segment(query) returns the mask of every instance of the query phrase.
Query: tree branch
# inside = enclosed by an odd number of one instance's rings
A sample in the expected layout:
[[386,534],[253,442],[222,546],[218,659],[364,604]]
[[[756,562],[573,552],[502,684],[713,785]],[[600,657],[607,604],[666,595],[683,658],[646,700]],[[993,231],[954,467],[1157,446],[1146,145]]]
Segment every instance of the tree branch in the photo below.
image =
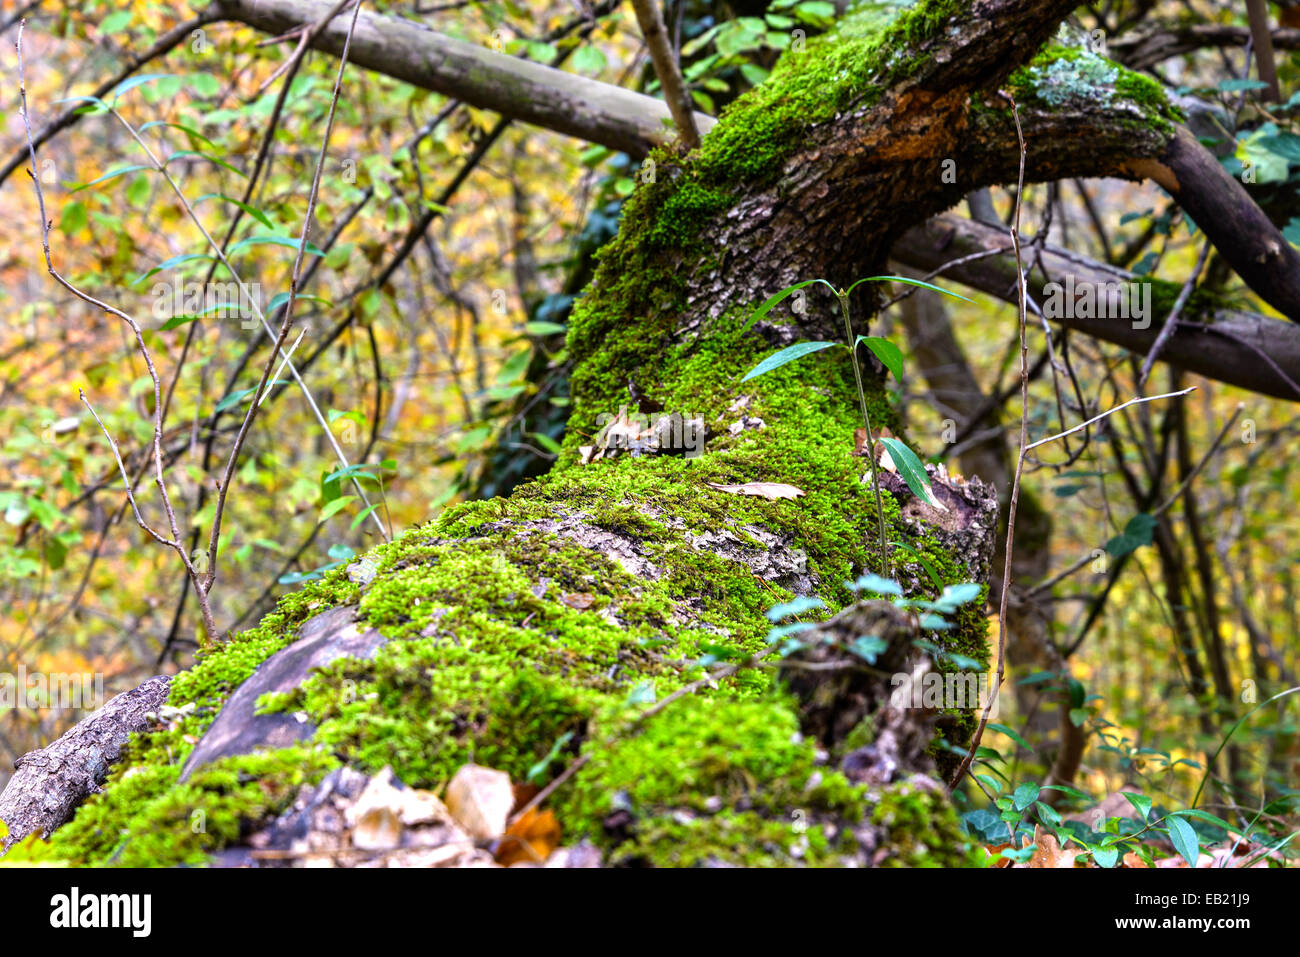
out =
[[158,710],[167,700],[171,678],[157,675],[136,688],[115,697],[45,748],[27,753],[16,762],[17,769],[0,796],[0,818],[8,827],[0,853],[30,834],[39,832],[44,837],[72,816],[74,809],[105,780],[109,767],[117,760],[131,733],[148,730]]
[[[673,128],[664,123],[671,118],[667,105],[657,99],[445,36],[421,24],[392,17],[361,13],[349,56],[352,63],[457,99],[476,107],[637,156],[672,138]],[[329,7],[328,0],[214,0],[213,7],[223,18],[238,21],[276,36],[321,19]],[[313,48],[337,55],[343,48],[346,26],[334,21],[309,42]],[[714,119],[698,112],[693,119],[701,134],[713,126]]]
[[[1300,402],[1300,330],[1294,324],[1244,311],[1224,308],[1180,319],[1161,354],[1162,361],[1199,375],[1266,395]],[[893,246],[892,259],[927,272],[965,256],[986,252],[995,254],[959,263],[941,274],[1008,302],[1015,302],[1015,269],[1004,231],[947,213],[905,232]],[[1122,283],[1142,281],[1141,277],[1050,244],[1043,244],[1036,263],[1046,274],[1041,283],[1064,283],[1068,275],[1078,283]],[[1145,355],[1153,346],[1160,331],[1155,322],[1143,329],[1121,319],[1062,317],[1052,320],[1060,325]]]

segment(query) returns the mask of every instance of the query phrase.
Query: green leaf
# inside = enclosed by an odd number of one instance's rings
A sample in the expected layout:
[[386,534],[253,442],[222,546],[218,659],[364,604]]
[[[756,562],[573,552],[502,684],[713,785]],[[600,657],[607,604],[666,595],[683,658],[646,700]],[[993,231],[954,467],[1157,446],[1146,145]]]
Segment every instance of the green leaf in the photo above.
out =
[[1149,796],[1138,793],[1126,791],[1122,791],[1122,793],[1129,802],[1139,813],[1143,822],[1148,821],[1152,805],[1152,800]]
[[846,587],[856,592],[867,591],[882,595],[891,595],[902,596],[902,588],[897,582],[884,578],[873,573],[862,574],[854,583],[846,583]]
[[[297,251],[300,244],[299,240],[283,236],[255,236],[246,238],[235,244],[227,253],[227,258],[232,257],[241,250],[252,246],[268,244],[282,246]],[[308,241],[306,249],[309,254],[317,256],[325,256],[324,252]]]
[[199,203],[211,198],[219,198],[235,205],[264,225],[269,229],[274,230],[275,226],[264,213],[252,206],[242,201],[221,193],[207,193],[195,200],[193,205],[197,207]]
[[133,18],[133,13],[129,10],[118,10],[107,15],[101,20],[96,29],[96,36],[107,36],[119,32],[129,25]]
[[1123,532],[1106,543],[1105,550],[1112,558],[1120,558],[1141,547],[1152,544],[1154,530],[1158,523],[1154,517],[1145,513],[1138,513],[1127,522]]
[[778,604],[769,609],[766,614],[770,621],[775,622],[790,616],[825,607],[824,603],[820,598],[800,596],[787,603]]
[[519,379],[524,375],[533,354],[533,347],[529,345],[515,352],[503,363],[496,376],[495,381],[497,385],[508,385]]
[[350,530],[355,531],[361,524],[378,506],[377,503],[368,506],[355,516],[349,526]]
[[901,380],[904,366],[904,361],[902,352],[897,345],[882,337],[859,335],[855,345],[865,343],[870,350],[892,375],[897,380]]
[[1119,850],[1115,847],[1093,847],[1091,853],[1094,861],[1100,867],[1108,869],[1114,867],[1118,860],[1119,856]]
[[[276,293],[268,305],[266,311],[268,315],[273,313],[287,302],[290,294],[286,292]],[[319,296],[309,295],[299,293],[293,297],[295,304],[305,301],[313,301],[329,307],[333,305],[331,301]]]
[[1255,141],[1255,144],[1275,155],[1283,157],[1290,163],[1300,165],[1300,135],[1284,132],[1275,135],[1263,137]]
[[574,70],[580,73],[597,75],[607,64],[605,55],[598,47],[586,45],[579,48],[574,54],[571,62]]
[[1175,850],[1187,861],[1189,867],[1195,868],[1199,857],[1199,840],[1195,832],[1187,822],[1178,817],[1166,817],[1166,822],[1169,834]]
[[115,99],[119,98],[127,92],[141,85],[174,76],[170,74],[145,74],[125,79],[106,95]]
[[989,722],[987,727],[1005,735],[1015,742],[1019,746],[1025,750],[1032,752],[1032,748],[1028,744],[1015,730],[1005,725],[999,723]]
[[251,388],[232,393],[224,398],[215,408],[214,412],[221,412],[240,404],[247,398],[256,392],[256,388]]
[[1038,784],[1031,782],[1027,782],[1016,788],[1012,798],[1014,808],[1019,811],[1023,811],[1035,802],[1039,798],[1040,788]]
[[85,204],[79,201],[75,201],[64,207],[60,223],[60,229],[66,236],[72,236],[86,226],[88,221],[86,208]]
[[205,254],[185,254],[173,257],[154,267],[135,279],[130,284],[135,285],[147,279],[160,272],[174,268],[183,263],[196,260],[213,261],[213,257]]
[[159,120],[154,120],[143,124],[138,131],[143,132],[154,127],[168,127],[178,129],[185,133],[192,143],[199,141],[213,149],[217,149],[216,144],[192,127],[184,124]]
[[327,503],[321,510],[318,520],[318,524],[326,521],[353,502],[358,500],[358,496],[348,495],[342,496]]
[[1229,79],[1220,82],[1216,88],[1219,92],[1238,92],[1258,90],[1268,88],[1268,84],[1258,80],[1240,79]]
[[153,168],[145,165],[134,164],[119,168],[111,171],[87,183],[74,187],[70,192],[78,192],[117,177],[133,172],[150,170]]
[[525,333],[531,336],[542,337],[564,333],[568,327],[559,323],[544,321],[531,321],[526,323],[524,327]]
[[189,158],[200,158],[226,169],[243,178],[247,178],[243,172],[229,163],[206,151],[192,150],[183,150],[172,154],[165,159],[163,166],[168,165],[175,160]]
[[934,496],[928,476],[920,459],[901,440],[891,437],[886,437],[881,439],[888,449],[891,458],[899,474],[904,480],[913,494],[938,510],[947,511],[946,507]]
[[367,479],[379,483],[379,477],[365,469],[369,467],[359,464],[353,464],[330,473],[323,480],[323,484],[350,478],[354,480]]
[[750,317],[741,328],[742,333],[752,327],[759,319],[763,318],[778,304],[799,289],[803,288],[815,283],[822,283],[835,292],[834,286],[822,279],[813,279],[794,284],[783,289],[767,299]]
[[927,289],[963,301],[973,303],[973,300],[927,282],[906,277],[890,275],[866,277],[855,282],[846,292],[850,292],[863,282],[885,281],[900,282],[905,284]]
[[781,350],[765,359],[739,381],[743,382],[773,370],[799,358],[840,344],[835,342],[815,341],[797,343]]

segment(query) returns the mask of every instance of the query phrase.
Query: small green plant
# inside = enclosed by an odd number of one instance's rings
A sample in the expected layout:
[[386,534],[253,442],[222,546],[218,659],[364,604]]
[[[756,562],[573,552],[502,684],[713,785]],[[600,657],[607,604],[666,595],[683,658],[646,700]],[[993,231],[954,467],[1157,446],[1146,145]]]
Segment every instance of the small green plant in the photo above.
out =
[[[901,378],[903,367],[903,355],[898,346],[883,337],[854,335],[850,307],[850,295],[862,282],[895,281],[935,291],[968,302],[972,300],[923,281],[897,276],[873,276],[860,279],[844,290],[823,279],[806,280],[780,290],[764,302],[751,316],[741,330],[746,330],[794,292],[815,283],[821,283],[833,292],[840,306],[845,334],[845,342],[817,341],[799,342],[780,350],[762,361],[742,378],[744,382],[812,353],[835,347],[849,348],[853,355],[853,369],[868,445],[868,457],[877,512],[881,562],[886,577],[890,574],[889,554],[872,429],[857,353],[858,347],[864,344],[896,379]],[[928,476],[920,459],[907,445],[897,438],[883,437],[881,441],[887,449],[894,464],[913,494],[937,509],[946,510],[933,493]]]

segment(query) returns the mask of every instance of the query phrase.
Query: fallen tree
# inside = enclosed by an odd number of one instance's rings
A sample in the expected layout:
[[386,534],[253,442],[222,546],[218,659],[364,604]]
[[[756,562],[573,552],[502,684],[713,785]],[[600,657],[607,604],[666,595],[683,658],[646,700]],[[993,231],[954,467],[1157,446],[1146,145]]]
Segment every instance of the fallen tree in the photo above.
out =
[[[1189,210],[1253,289],[1287,315],[1300,316],[1297,257],[1242,191],[1184,131],[1155,83],[1128,72],[1078,74],[1066,94],[1047,96],[1043,69],[1012,71],[1035,56],[1072,3],[929,0],[883,22],[875,12],[849,13],[831,34],[784,58],[769,80],[734,104],[692,154],[661,146],[570,325],[573,408],[564,453],[551,474],[504,499],[465,503],[282,600],[277,610],[173,680],[166,726],[132,741],[120,772],[43,846],[24,851],[78,862],[148,864],[203,861],[341,763],[373,773],[389,765],[406,784],[435,788],[469,760],[558,785],[547,799],[569,835],[597,842],[613,862],[961,864],[970,858],[934,769],[951,772],[976,723],[971,709],[897,709],[887,703],[891,673],[914,673],[921,650],[941,672],[989,659],[981,604],[945,605],[946,631],[886,603],[860,603],[849,584],[867,572],[892,576],[909,599],[941,599],[941,588],[987,581],[996,519],[991,490],[933,474],[937,509],[888,474],[878,502],[852,437],[860,413],[848,352],[827,352],[742,384],[740,378],[779,345],[840,337],[840,316],[813,293],[801,312],[779,307],[751,326],[753,311],[780,287],[820,277],[841,288],[882,271],[897,238],[976,188],[1015,179],[1020,158],[1007,89],[1024,108],[1031,179],[1105,175],[1156,178]],[[337,658],[261,703],[313,732],[272,751],[226,752],[197,768],[185,762],[222,711],[271,657],[304,641],[334,609],[349,609],[342,635],[375,632],[384,640],[364,657]],[[638,457],[616,448],[607,426],[629,411],[705,429],[705,454],[686,441]],[[822,640],[782,657],[766,613],[774,604],[818,596],[836,616],[818,632]],[[873,425],[905,432],[876,375],[865,383]],[[859,318],[872,315],[877,291],[863,285],[852,299]],[[880,638],[875,655],[851,657],[855,640]],[[882,554],[873,523],[878,509],[892,546]],[[1051,49],[1035,63],[1072,63],[1073,53]],[[713,661],[745,661],[711,676]]]

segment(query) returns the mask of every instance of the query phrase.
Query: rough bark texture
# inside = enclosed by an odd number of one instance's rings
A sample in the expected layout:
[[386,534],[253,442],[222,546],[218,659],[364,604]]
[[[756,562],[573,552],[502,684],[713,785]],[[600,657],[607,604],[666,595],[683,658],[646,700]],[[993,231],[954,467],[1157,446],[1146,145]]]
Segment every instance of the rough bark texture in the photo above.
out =
[[128,692],[118,695],[45,748],[28,753],[15,762],[16,770],[0,798],[0,820],[9,828],[2,845],[6,849],[33,832],[46,837],[70,817],[78,805],[101,785],[131,734],[146,731],[157,719],[157,711],[167,700],[170,684],[168,676],[157,676]]

